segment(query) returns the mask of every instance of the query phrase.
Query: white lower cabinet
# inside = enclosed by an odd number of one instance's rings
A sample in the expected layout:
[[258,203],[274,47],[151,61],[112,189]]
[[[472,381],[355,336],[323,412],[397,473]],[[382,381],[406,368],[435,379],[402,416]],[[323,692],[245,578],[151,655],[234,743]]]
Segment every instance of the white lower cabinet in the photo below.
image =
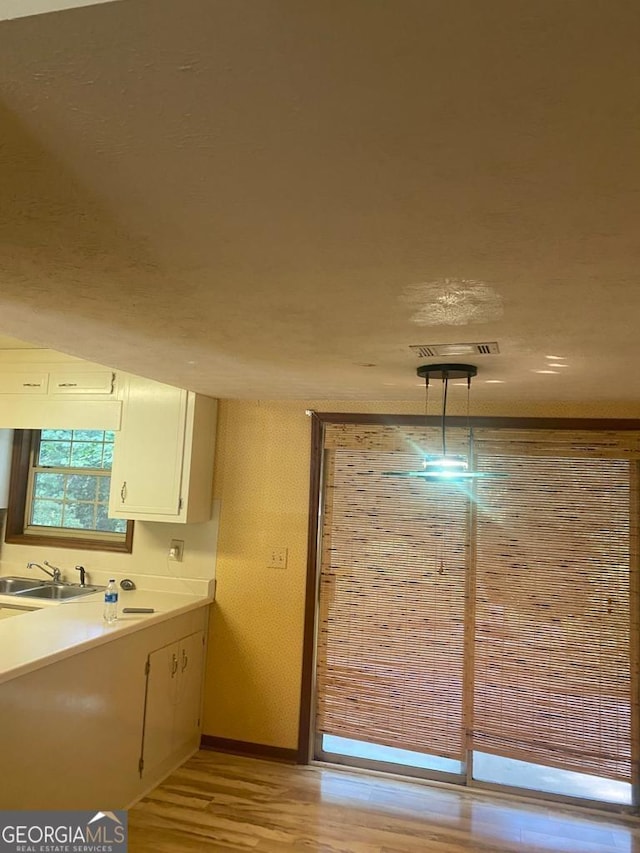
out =
[[[208,604],[193,610],[120,636],[4,682],[0,686],[0,728],[4,734],[0,762],[0,809],[81,809],[128,808],[200,747],[200,715],[203,672],[203,644],[208,622]],[[30,622],[37,631],[38,615],[17,621]],[[142,779],[140,769],[141,747],[145,761]],[[44,626],[56,624],[43,617]]]
[[153,651],[148,658],[146,670],[147,674],[143,742],[139,769],[141,777],[152,775],[175,754],[181,752],[199,736],[202,692],[202,673],[204,646],[204,633],[200,631],[182,638],[176,642]]

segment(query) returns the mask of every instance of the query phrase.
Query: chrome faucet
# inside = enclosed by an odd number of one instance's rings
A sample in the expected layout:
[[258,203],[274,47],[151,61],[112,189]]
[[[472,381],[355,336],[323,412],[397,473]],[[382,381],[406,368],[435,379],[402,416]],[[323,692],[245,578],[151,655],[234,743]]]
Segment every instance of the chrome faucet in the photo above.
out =
[[[60,569],[52,565],[48,561],[44,560],[44,565],[34,562],[27,563],[27,570],[35,567],[41,570],[51,577],[54,583],[58,583],[62,582],[61,575],[62,574]],[[45,568],[46,565],[49,568]]]

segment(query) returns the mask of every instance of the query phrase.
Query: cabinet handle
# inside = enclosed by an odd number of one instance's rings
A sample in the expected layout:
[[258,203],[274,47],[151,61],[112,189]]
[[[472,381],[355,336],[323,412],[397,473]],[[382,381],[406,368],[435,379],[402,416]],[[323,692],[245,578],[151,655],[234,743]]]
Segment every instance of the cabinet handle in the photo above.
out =
[[184,649],[182,651],[182,666],[181,670],[183,673],[186,669],[188,665],[188,657]]
[[65,387],[77,387],[77,383],[68,382],[66,383],[58,383],[58,387],[64,388]]
[[127,487],[126,481],[123,482],[120,492],[121,500],[122,504],[126,501]]
[[172,661],[171,676],[172,678],[176,675],[178,667],[178,662],[177,658],[175,654],[173,654],[172,657]]
[[25,382],[21,384],[24,387],[41,387],[41,383],[33,383]]

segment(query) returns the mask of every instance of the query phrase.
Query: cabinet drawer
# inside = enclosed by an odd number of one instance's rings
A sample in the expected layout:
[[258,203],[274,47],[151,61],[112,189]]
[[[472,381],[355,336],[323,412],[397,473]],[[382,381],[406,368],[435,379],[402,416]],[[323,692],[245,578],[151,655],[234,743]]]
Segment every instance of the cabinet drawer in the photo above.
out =
[[99,372],[73,372],[55,373],[51,375],[49,393],[58,395],[79,394],[112,394],[115,374],[110,371],[101,371]]
[[48,373],[38,372],[27,373],[26,372],[0,373],[0,394],[46,394],[48,386]]

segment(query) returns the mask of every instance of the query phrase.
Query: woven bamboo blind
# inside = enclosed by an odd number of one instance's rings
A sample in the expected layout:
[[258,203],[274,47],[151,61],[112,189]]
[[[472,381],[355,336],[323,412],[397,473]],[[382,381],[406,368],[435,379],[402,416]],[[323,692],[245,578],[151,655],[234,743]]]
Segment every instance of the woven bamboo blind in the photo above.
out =
[[[423,482],[384,476],[383,471],[415,469],[416,455],[404,452],[341,446],[326,452],[321,559],[320,615],[317,674],[317,730],[321,732],[461,760],[463,747],[462,702],[465,578],[468,501],[457,489],[447,485],[436,492]],[[393,441],[392,430],[385,437]]]
[[[469,530],[470,486],[388,477],[382,472],[416,469],[419,449],[438,450],[438,430],[348,423],[326,426],[317,661],[317,731],[462,760],[466,748],[630,782],[637,756],[637,657],[632,639],[637,632],[637,550],[637,479],[640,433],[477,429],[474,440],[477,470],[507,475],[475,482],[475,527]],[[451,430],[449,452],[465,453],[468,437],[465,430]],[[470,572],[473,598],[465,605],[465,583]],[[463,719],[471,723],[465,739]]]
[[629,782],[631,778],[630,588],[630,464],[627,460],[572,457],[552,458],[543,456],[544,447],[538,442],[532,445],[533,455],[496,455],[497,446],[478,453],[477,468],[507,474],[506,478],[479,481],[477,493],[477,552],[473,745],[476,750]]

